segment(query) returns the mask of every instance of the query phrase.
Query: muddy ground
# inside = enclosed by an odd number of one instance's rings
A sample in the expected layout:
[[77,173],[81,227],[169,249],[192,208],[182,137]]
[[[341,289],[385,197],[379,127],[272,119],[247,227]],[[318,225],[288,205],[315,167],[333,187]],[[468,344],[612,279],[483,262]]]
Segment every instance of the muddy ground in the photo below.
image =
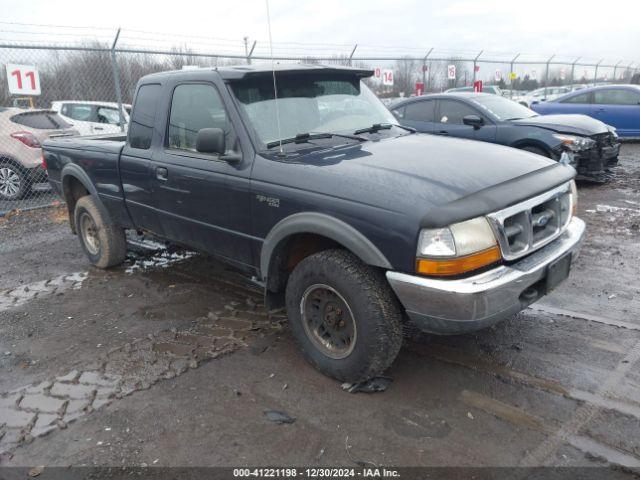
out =
[[[612,466],[640,467],[640,144],[625,144],[614,180],[606,185],[580,185],[580,215],[590,226],[586,243],[568,281],[544,300],[506,322],[478,334],[450,337],[423,336],[408,341],[388,374],[394,381],[387,391],[375,394],[345,393],[340,384],[316,372],[297,353],[283,316],[267,316],[261,307],[260,293],[247,279],[209,258],[178,250],[163,250],[152,244],[134,245],[126,266],[105,272],[90,268],[67,225],[64,209],[46,209],[0,219],[0,408],[0,465],[95,466],[323,465],[510,466],[610,466],[617,476],[629,474]],[[296,419],[294,423],[274,424],[264,412],[275,409]]]

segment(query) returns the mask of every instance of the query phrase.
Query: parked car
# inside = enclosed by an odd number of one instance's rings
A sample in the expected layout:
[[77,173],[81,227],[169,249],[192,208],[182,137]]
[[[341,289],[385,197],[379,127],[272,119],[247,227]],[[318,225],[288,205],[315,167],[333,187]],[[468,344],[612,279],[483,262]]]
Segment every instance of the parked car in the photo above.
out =
[[[57,112],[77,129],[81,135],[91,135],[107,133],[116,133],[121,131],[120,120],[120,116],[117,103],[107,102],[77,101],[54,101],[51,105],[51,109]],[[129,120],[129,116],[126,110],[126,107],[123,103],[125,127]]]
[[521,149],[557,160],[565,153],[580,176],[595,180],[603,180],[607,169],[616,163],[620,145],[614,130],[603,123],[583,115],[561,115],[541,116],[524,106],[503,97],[481,93],[455,93],[430,95],[406,100],[394,105],[392,112],[401,124],[414,128],[420,132],[490,142]]
[[[273,70],[257,65],[159,73],[143,77],[138,83],[128,135],[48,140],[43,147],[52,187],[66,200],[71,226],[91,264],[104,268],[119,264],[125,259],[125,229],[140,228],[177,243],[213,254],[254,276],[264,288],[266,309],[287,308],[289,326],[305,357],[322,372],[343,381],[360,381],[381,374],[400,351],[405,314],[422,329],[439,334],[455,334],[484,328],[517,312],[549,292],[566,278],[584,236],[585,223],[576,217],[575,169],[528,152],[490,144],[423,135],[396,124],[392,115],[362,81],[374,72],[353,68],[312,65],[282,65],[277,68],[277,100],[274,95]],[[341,107],[343,102],[363,104],[356,115]]]
[[550,101],[566,93],[571,91],[570,87],[566,87],[554,87],[540,88],[532,91],[524,95],[514,97],[511,99],[525,106],[530,107],[535,102],[539,102]]
[[620,137],[629,138],[640,138],[640,85],[608,85],[587,88],[564,95],[550,102],[541,103],[532,105],[532,109],[542,115],[555,114],[581,114],[590,116],[614,127]]
[[71,125],[54,112],[49,110],[27,110],[16,108],[0,108],[0,200],[17,200],[28,194],[34,184],[47,182],[46,172],[42,167],[41,145],[42,141],[54,135],[77,135],[77,131],[71,129]]
[[[482,93],[493,94],[502,96],[504,95],[503,91],[498,86],[492,85],[483,86]],[[469,92],[475,92],[475,91],[473,86],[469,86],[465,87],[459,87],[446,90],[444,93]]]

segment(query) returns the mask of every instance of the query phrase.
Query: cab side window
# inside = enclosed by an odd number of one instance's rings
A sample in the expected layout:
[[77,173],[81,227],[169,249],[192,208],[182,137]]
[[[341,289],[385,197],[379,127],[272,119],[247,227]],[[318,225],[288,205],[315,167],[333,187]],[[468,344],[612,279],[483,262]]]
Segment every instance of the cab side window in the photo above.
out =
[[225,144],[227,150],[235,150],[236,139],[232,126],[217,90],[212,85],[204,84],[183,84],[176,87],[173,94],[168,131],[167,146],[172,149],[183,150],[195,152],[197,135],[200,130],[206,128],[221,128],[225,134]]
[[144,149],[146,150],[150,148],[151,144],[156,112],[156,108],[161,91],[161,84],[145,84],[140,87],[136,95],[135,104],[132,111],[131,124],[129,130],[129,145],[133,148]]
[[437,121],[439,123],[448,124],[463,125],[463,118],[468,115],[478,115],[478,113],[470,107],[460,102],[451,100],[440,100],[440,110]]

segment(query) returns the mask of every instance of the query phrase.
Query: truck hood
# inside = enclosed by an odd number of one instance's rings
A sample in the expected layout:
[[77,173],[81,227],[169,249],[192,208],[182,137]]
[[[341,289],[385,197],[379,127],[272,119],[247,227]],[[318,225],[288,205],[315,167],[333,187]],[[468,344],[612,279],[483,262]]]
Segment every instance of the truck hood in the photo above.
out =
[[[426,134],[412,134],[401,137],[368,142],[348,147],[306,154],[288,162],[294,161],[302,171],[295,175],[273,166],[263,173],[265,180],[279,184],[282,180],[281,175],[286,175],[288,184],[299,189],[371,206],[405,215],[420,212],[421,216],[432,209],[449,204],[499,185],[557,165],[554,161],[525,151],[477,141],[439,137]],[[542,186],[537,182],[530,182],[531,186],[498,198],[490,195],[492,201],[482,204],[501,208],[518,201],[532,189],[539,189],[539,193],[560,183],[564,178],[554,183],[547,180]]]
[[606,133],[608,129],[607,125],[600,121],[588,116],[579,114],[558,114],[554,115],[540,115],[535,117],[510,121],[515,125],[524,126],[528,127],[533,126],[550,130],[560,133],[576,134],[585,136],[589,136],[602,133]]

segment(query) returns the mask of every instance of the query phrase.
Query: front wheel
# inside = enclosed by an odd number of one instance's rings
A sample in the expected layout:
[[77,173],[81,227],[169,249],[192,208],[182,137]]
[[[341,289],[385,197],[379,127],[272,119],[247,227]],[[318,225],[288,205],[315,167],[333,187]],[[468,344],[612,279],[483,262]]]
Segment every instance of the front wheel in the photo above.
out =
[[120,264],[124,261],[126,254],[126,242],[124,230],[111,222],[101,211],[92,196],[84,196],[79,199],[75,207],[74,215],[75,223],[82,248],[92,264],[100,268],[106,268]]
[[306,359],[321,372],[341,381],[358,382],[380,375],[392,364],[400,349],[402,342],[401,309],[382,272],[363,264],[357,257],[344,250],[327,250],[307,257],[298,264],[291,274],[286,287],[286,302],[290,328]]

